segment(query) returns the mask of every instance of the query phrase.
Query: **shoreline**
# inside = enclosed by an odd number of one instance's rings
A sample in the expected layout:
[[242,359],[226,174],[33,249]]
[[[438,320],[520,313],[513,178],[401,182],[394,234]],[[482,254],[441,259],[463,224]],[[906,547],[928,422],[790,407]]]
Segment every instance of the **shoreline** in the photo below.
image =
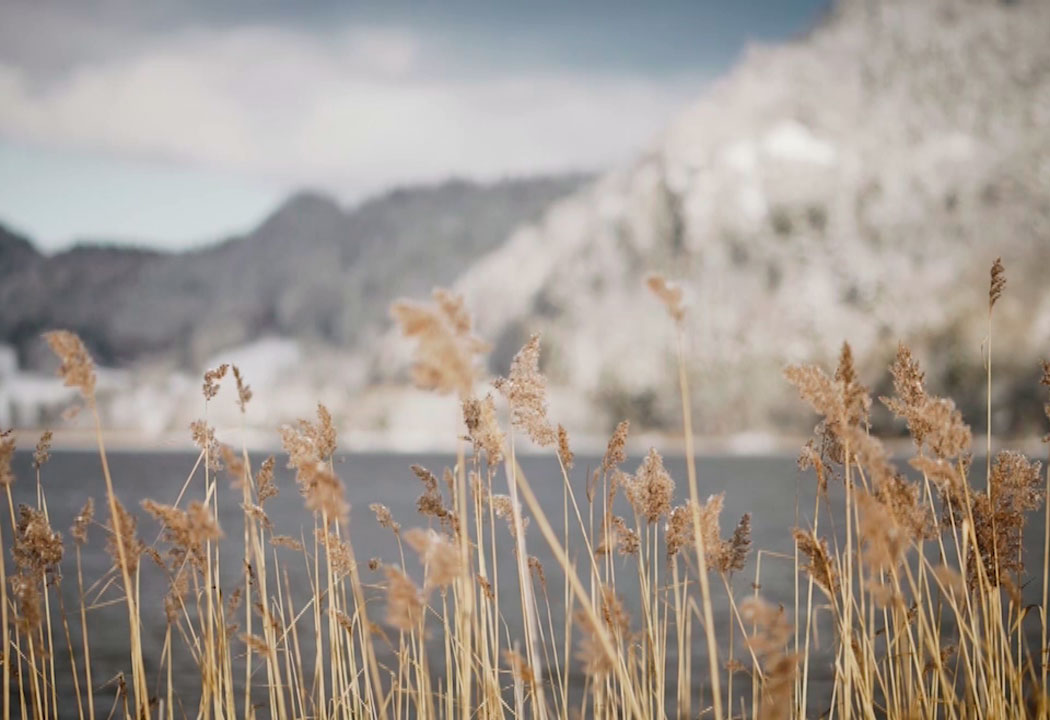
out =
[[[801,447],[811,438],[799,435],[763,433],[742,433],[732,435],[694,436],[693,443],[697,455],[755,457],[797,457]],[[402,455],[456,454],[456,442],[418,436],[352,431],[341,434],[339,446],[343,453]],[[103,438],[107,452],[134,453],[192,453],[197,449],[186,433],[168,433],[154,437],[127,431],[106,431]],[[283,454],[277,432],[236,429],[217,433],[219,440],[235,448],[246,447],[249,452]],[[685,444],[680,435],[664,435],[656,433],[641,433],[628,439],[627,448],[630,455],[642,455],[652,446],[669,458],[685,455]],[[95,431],[72,428],[54,430],[51,452],[97,452]],[[1022,451],[1035,460],[1043,459],[1048,451],[1041,438],[1032,436],[1016,438],[993,438],[993,453],[1006,448]],[[580,456],[601,458],[609,438],[593,434],[571,438],[573,451]],[[908,437],[879,437],[895,459],[912,455],[914,445]],[[44,430],[15,428],[16,449],[20,452],[32,452]],[[516,452],[523,456],[547,456],[552,450],[524,444]],[[974,447],[985,447],[985,435],[974,435]]]

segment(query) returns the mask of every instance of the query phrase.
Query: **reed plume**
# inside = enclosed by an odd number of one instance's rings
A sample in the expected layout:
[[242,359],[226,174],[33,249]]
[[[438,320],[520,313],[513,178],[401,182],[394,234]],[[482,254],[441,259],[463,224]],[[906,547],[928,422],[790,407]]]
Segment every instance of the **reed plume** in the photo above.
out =
[[476,359],[488,351],[488,345],[472,334],[472,322],[461,297],[441,288],[434,290],[432,304],[422,304],[400,299],[391,306],[391,314],[400,327],[403,335],[416,341],[412,377],[418,387],[442,393],[456,392],[463,398],[470,397],[477,374]]

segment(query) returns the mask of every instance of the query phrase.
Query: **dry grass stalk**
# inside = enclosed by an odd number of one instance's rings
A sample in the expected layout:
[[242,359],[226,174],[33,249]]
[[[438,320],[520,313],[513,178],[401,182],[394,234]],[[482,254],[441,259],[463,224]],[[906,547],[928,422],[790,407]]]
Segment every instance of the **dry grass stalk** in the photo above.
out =
[[[714,717],[723,703],[735,716],[808,717],[825,710],[839,718],[873,712],[893,719],[940,714],[947,718],[1022,717],[1041,712],[1043,647],[1029,648],[1029,630],[1045,622],[1046,568],[1043,606],[1024,606],[1026,520],[1046,500],[1041,466],[1018,453],[1002,451],[989,466],[986,492],[969,487],[971,433],[952,402],[927,395],[920,366],[902,344],[893,365],[894,398],[883,400],[908,426],[920,454],[909,462],[925,474],[922,485],[905,479],[869,427],[870,401],[849,346],[844,344],[833,376],[811,365],[789,368],[786,375],[824,419],[798,460],[800,468],[816,470],[819,495],[812,522],[828,514],[837,539],[832,547],[814,531],[794,530],[800,567],[827,597],[827,603],[796,604],[795,617],[806,625],[804,643],[788,621],[788,611],[758,599],[759,572],[753,597],[739,603],[731,574],[744,568],[751,544],[751,515],[744,515],[728,539],[721,538],[722,495],[701,503],[690,455],[690,502],[672,508],[674,486],[657,451],[650,451],[632,477],[625,474],[627,423],[619,425],[590,483],[604,482],[605,498],[590,528],[576,509],[588,553],[573,547],[566,501],[564,546],[524,476],[512,478],[531,515],[525,519],[510,497],[490,493],[505,448],[491,395],[476,401],[455,365],[443,365],[441,344],[428,346],[433,388],[458,390],[474,454],[439,477],[418,465],[412,468],[424,487],[417,509],[436,526],[402,532],[386,507],[373,502],[377,522],[419,555],[425,569],[421,589],[396,563],[373,557],[367,567],[384,573],[388,622],[405,633],[392,639],[370,622],[346,527],[315,521],[315,546],[274,533],[262,503],[276,494],[273,457],[253,477],[243,454],[217,445],[211,427],[195,425],[199,443],[242,483],[237,501],[245,513],[245,565],[230,594],[214,562],[236,538],[223,538],[215,518],[227,488],[208,483],[208,504],[191,497],[174,505],[143,503],[162,524],[167,556],[137,540],[134,518],[116,501],[100,441],[111,512],[107,545],[120,567],[129,614],[136,709],[125,706],[128,717],[148,715],[150,697],[136,634],[140,556],[148,555],[168,577],[164,607],[169,625],[159,671],[171,671],[171,645],[183,636],[200,671],[206,716],[267,715],[271,717],[407,716],[494,719],[508,715],[503,695],[509,667],[523,709],[522,687],[530,688],[534,717],[694,717],[696,623],[702,624],[715,689],[729,667],[728,694],[711,693]],[[23,683],[24,715],[57,715],[51,624],[64,545],[49,523],[42,499],[38,508],[21,507],[10,533],[15,570],[3,584],[7,657],[4,677]],[[333,467],[336,439],[333,420],[322,405],[316,418],[283,428],[281,436],[308,508],[331,519],[345,518],[348,505]],[[573,461],[566,431],[547,420],[545,381],[538,372],[539,341],[525,345],[503,386],[518,428],[539,433],[567,470]],[[470,320],[457,298],[440,294],[422,319],[407,311],[404,318],[421,347],[440,331],[459,352],[469,347]],[[558,563],[546,569],[515,537],[518,594],[507,585],[488,510],[521,532],[531,517]],[[737,659],[720,665],[717,654],[742,629],[755,662],[753,706],[741,708],[731,678],[745,668]],[[807,707],[808,665],[825,660],[824,651],[834,652],[834,708]],[[94,372],[81,343],[63,339],[65,376],[81,389]],[[707,570],[723,575],[732,626],[714,624]],[[389,677],[380,677],[370,646],[373,635],[390,643],[396,658]],[[90,499],[71,527],[78,560],[95,512]],[[0,435],[0,485],[12,484],[13,433]],[[510,611],[528,616],[526,651],[512,650]],[[561,635],[552,616],[542,628],[536,608],[545,600],[567,607]],[[241,654],[246,666],[244,701],[233,701],[232,667]],[[573,685],[572,624],[578,625],[577,656],[588,676],[583,687]],[[286,563],[306,563],[310,588],[292,586]],[[823,492],[836,474],[845,480],[845,508]],[[315,675],[304,669],[299,635],[315,643]],[[636,512],[634,527],[615,512],[620,487]],[[439,678],[430,663],[431,646],[444,643],[446,673]],[[205,396],[213,400],[225,371],[220,368],[205,375]],[[251,395],[238,370],[233,368],[242,412]],[[1004,288],[1001,270],[991,283],[990,308]],[[671,315],[681,298],[661,283]],[[38,469],[48,451],[43,440],[33,460]],[[931,499],[926,480],[939,491],[940,502]],[[662,534],[670,562],[658,556]],[[693,548],[707,567],[689,563]],[[1050,365],[1043,365],[1043,383],[1050,387]],[[263,550],[266,542],[295,554]],[[687,401],[682,424],[691,429]],[[266,587],[281,577],[276,595]],[[667,687],[678,687],[671,706]],[[169,692],[165,709],[179,700]]]

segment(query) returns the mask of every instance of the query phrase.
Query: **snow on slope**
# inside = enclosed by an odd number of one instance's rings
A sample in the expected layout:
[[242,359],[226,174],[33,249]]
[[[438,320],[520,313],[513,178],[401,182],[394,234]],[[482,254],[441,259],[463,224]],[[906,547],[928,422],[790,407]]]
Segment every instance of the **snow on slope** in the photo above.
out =
[[[949,390],[981,362],[988,268],[998,254],[1007,263],[1011,290],[998,308],[997,343],[1022,370],[1050,349],[1049,295],[1039,271],[1050,263],[1050,100],[1050,2],[979,0],[841,2],[807,38],[782,46],[753,48],[732,72],[674,122],[645,155],[553,207],[539,224],[521,230],[466,271],[456,285],[474,310],[482,336],[496,341],[496,370],[532,330],[543,332],[547,370],[560,393],[585,405],[586,430],[598,430],[625,413],[648,425],[673,425],[677,414],[672,334],[659,309],[641,288],[644,274],[655,269],[683,282],[692,303],[688,331],[700,430],[714,432],[775,427],[802,414],[780,374],[783,363],[803,359],[832,362],[842,340],[851,341],[868,378],[881,377],[899,338],[912,342],[926,359],[935,388]],[[404,357],[393,340],[382,352]]]

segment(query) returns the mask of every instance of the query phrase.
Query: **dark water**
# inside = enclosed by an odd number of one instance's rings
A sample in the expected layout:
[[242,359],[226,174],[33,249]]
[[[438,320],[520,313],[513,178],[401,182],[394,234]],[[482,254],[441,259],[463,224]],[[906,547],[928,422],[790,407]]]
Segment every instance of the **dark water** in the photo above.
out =
[[[743,513],[752,513],[753,550],[746,569],[731,580],[736,598],[754,593],[756,550],[763,551],[759,581],[764,598],[793,609],[795,586],[792,560],[776,556],[793,554],[791,527],[811,525],[816,483],[809,474],[800,473],[792,456],[699,458],[698,465],[701,495],[725,492],[722,532],[727,537]],[[378,526],[368,506],[375,501],[387,505],[404,528],[427,525],[414,506],[422,488],[408,466],[417,462],[439,474],[454,463],[452,456],[357,454],[337,457],[336,467],[352,504],[349,529],[364,581],[371,587],[369,617],[381,621],[384,613],[380,592],[381,575],[364,567],[371,557],[398,564],[397,546],[390,532]],[[109,459],[118,497],[139,517],[139,536],[148,543],[156,538],[160,527],[138,507],[144,498],[173,503],[197,458],[183,453],[111,453]],[[52,525],[69,539],[68,528],[88,497],[96,499],[97,518],[106,518],[104,484],[99,459],[95,453],[58,452],[42,470],[42,481]],[[92,669],[98,712],[108,713],[116,695],[111,679],[129,671],[126,610],[123,602],[103,604],[120,596],[112,587],[88,614]],[[166,628],[162,598],[166,589],[164,575],[144,558],[141,578],[143,644],[152,691],[164,688],[159,662]],[[223,589],[227,594],[243,582],[243,519],[239,495],[223,476],[220,486],[220,523],[229,541],[221,544]],[[277,480],[282,494],[266,503],[274,533],[309,539],[314,527],[290,474],[278,460]],[[518,458],[550,521],[562,533],[563,485],[556,461],[543,457]],[[506,599],[502,602],[510,637],[520,637],[520,609],[510,534],[497,531],[500,591]],[[559,629],[564,612],[564,580],[537,527],[527,533],[528,550],[545,566],[554,628]],[[174,682],[186,716],[195,717],[199,683],[195,666],[181,639],[175,638]],[[70,613],[74,652],[80,661],[81,647],[75,557],[69,542],[62,566],[64,604]],[[113,563],[104,550],[105,532],[96,524],[81,558],[86,586],[107,573]],[[68,667],[68,652],[54,606],[59,698],[68,715],[75,713],[75,697]],[[14,502],[36,504],[36,483],[29,452],[15,456]],[[280,550],[298,608],[310,597],[307,569],[301,555]],[[1038,573],[1042,567],[1043,512],[1038,512],[1026,530],[1026,563]],[[732,620],[720,581],[714,576],[716,626],[724,643]],[[818,697],[831,679],[831,658],[818,652],[811,670],[812,692]],[[586,519],[585,481],[598,459],[579,458],[571,477]],[[684,458],[666,458],[666,466],[678,483],[676,503],[688,496]],[[570,551],[584,567],[585,548],[570,514]],[[694,628],[694,673],[706,674],[699,628]],[[627,582],[621,584],[626,606],[636,612],[639,599]],[[616,557],[618,577],[632,577],[633,560]],[[186,499],[203,496],[204,476],[198,471]],[[842,488],[832,482],[829,495],[832,506],[842,507]],[[1029,600],[1037,602],[1042,590],[1038,580],[1024,589]],[[493,491],[507,493],[503,472],[498,473]],[[10,522],[2,522],[5,548],[11,548]],[[434,654],[434,670],[440,671],[443,661],[440,644]],[[307,637],[301,637],[305,657],[314,656]],[[389,662],[391,654],[380,645],[380,662]],[[821,520],[822,535],[828,530],[826,514]],[[633,471],[638,459],[631,459],[624,467]],[[256,468],[262,457],[251,458]]]

